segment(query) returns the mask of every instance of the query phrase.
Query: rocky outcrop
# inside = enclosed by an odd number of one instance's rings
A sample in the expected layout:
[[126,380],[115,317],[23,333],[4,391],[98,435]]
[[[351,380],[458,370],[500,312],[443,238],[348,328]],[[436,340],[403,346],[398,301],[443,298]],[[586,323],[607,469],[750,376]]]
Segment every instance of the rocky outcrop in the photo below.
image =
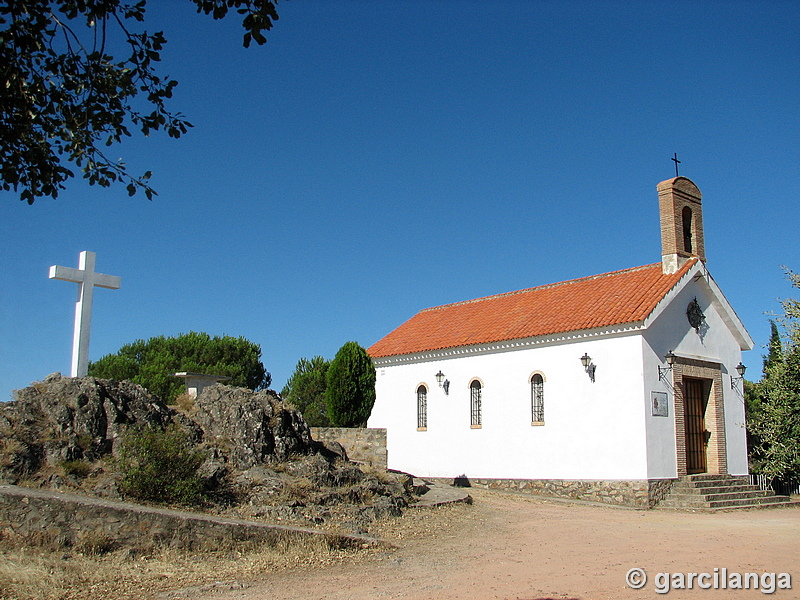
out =
[[308,425],[299,412],[286,408],[278,396],[270,391],[253,392],[247,389],[217,385],[206,388],[197,398],[187,416],[203,430],[203,439],[207,443],[228,449],[228,457],[235,469],[244,470],[266,462],[284,461],[293,455],[306,454],[314,448]]
[[350,461],[339,443],[313,441],[308,425],[298,411],[286,407],[277,393],[216,385],[206,388],[194,401],[177,409],[164,403],[137,384],[92,378],[69,378],[56,374],[15,393],[15,401],[0,405],[0,483],[32,485],[123,500],[114,462],[104,458],[115,454],[130,428],[148,427],[160,431],[173,424],[184,430],[193,446],[200,449],[207,457],[198,472],[206,487],[210,510],[224,514],[318,524],[333,520],[348,524],[358,532],[373,519],[398,514],[411,498],[409,481],[403,476],[385,473],[366,473]]
[[0,436],[3,440],[3,446],[0,450],[0,467],[5,467],[3,480],[13,479],[27,476],[46,466],[54,466],[68,461],[85,460],[96,460],[112,452],[114,441],[127,425],[146,425],[162,428],[172,422],[174,412],[142,387],[129,382],[117,382],[92,378],[68,378],[56,373],[29,387],[15,392],[15,401],[0,405]]

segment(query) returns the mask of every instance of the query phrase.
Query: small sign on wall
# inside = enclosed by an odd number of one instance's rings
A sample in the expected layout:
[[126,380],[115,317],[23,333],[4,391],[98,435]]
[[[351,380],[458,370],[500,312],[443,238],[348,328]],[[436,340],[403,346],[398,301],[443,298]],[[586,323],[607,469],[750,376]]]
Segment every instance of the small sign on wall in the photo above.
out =
[[667,417],[669,413],[668,408],[668,397],[666,392],[651,391],[652,416]]

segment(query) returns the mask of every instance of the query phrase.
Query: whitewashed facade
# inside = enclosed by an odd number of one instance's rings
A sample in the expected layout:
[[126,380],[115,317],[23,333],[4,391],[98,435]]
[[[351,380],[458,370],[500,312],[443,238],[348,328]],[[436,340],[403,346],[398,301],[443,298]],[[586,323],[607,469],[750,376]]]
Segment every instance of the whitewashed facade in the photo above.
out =
[[[447,319],[472,320],[485,338],[491,338],[491,319],[483,322],[477,311],[484,299],[487,310],[496,310],[493,297],[424,311],[370,348],[377,372],[377,398],[368,426],[387,429],[388,467],[427,477],[517,480],[651,481],[700,472],[747,474],[742,381],[735,369],[753,342],[705,267],[699,190],[688,179],[677,178],[658,185],[662,201],[662,241],[666,222],[690,201],[696,217],[694,240],[665,240],[662,263],[520,292],[513,318],[522,321],[518,313],[531,305],[530,323],[520,325],[520,331],[537,331],[536,319],[553,319],[534,306],[539,294],[580,293],[590,299],[598,285],[610,304],[605,326],[569,328],[572,321],[580,325],[581,315],[563,317],[569,330],[509,338],[504,328],[494,340],[452,345]],[[641,303],[643,297],[653,303],[633,320],[626,320],[625,302]],[[649,288],[637,300],[624,285],[647,279]],[[480,419],[476,422],[474,388],[480,385]],[[690,324],[689,306],[695,304],[703,318]],[[688,396],[694,393],[702,414],[693,414]],[[460,334],[469,339],[469,323],[458,323]],[[671,351],[675,358],[671,368],[664,357]],[[592,366],[586,369],[580,358],[589,356]],[[608,294],[619,285],[620,295]],[[464,318],[458,311],[471,310]],[[692,226],[685,218],[681,226]]]

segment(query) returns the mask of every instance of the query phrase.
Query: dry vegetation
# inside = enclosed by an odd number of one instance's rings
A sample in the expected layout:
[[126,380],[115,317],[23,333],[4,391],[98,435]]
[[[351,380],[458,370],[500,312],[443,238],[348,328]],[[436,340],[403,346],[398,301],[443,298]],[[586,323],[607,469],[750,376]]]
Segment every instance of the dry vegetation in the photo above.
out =
[[[148,435],[167,436],[179,428],[185,437],[169,446],[176,452],[158,451],[159,462],[148,456],[130,462],[133,467],[160,465],[155,475],[146,470],[148,490],[156,475],[175,473],[177,460],[199,446],[206,456],[190,475],[203,481],[204,497],[192,506],[212,514],[350,533],[367,533],[393,541],[432,533],[429,527],[446,512],[431,511],[423,519],[418,509],[403,518],[399,516],[414,498],[409,477],[361,468],[345,459],[343,449],[314,443],[302,416],[286,407],[275,394],[214,385],[196,399],[178,398],[178,410],[164,405],[139,386],[127,382],[54,376],[17,393],[17,401],[0,408],[0,483],[77,493],[115,500],[124,499],[178,506],[184,499],[168,497],[161,486],[158,493],[138,494],[126,482],[131,469],[124,466],[128,443]],[[86,531],[73,540],[54,527],[53,532],[21,539],[0,535],[0,599],[11,599],[153,598],[168,591],[219,585],[215,582],[245,582],[269,572],[316,568],[392,554],[391,546],[353,550],[340,547],[341,537],[302,541],[285,539],[259,549],[245,545],[195,552],[149,547],[119,549],[114,540]],[[144,448],[162,448],[150,440]]]
[[373,524],[369,533],[387,541],[389,545],[376,548],[350,549],[335,548],[323,540],[285,541],[273,547],[190,553],[169,549],[159,549],[142,555],[126,550],[104,553],[103,541],[86,538],[75,548],[63,549],[51,544],[37,544],[35,540],[28,540],[28,546],[0,548],[0,597],[4,600],[78,600],[104,598],[119,600],[140,600],[144,598],[163,598],[196,597],[203,591],[243,588],[264,573],[313,569],[336,564],[350,564],[382,558],[392,554],[394,545],[409,541],[446,535],[470,520],[470,507],[464,503],[431,509],[409,509],[403,517],[384,519]]

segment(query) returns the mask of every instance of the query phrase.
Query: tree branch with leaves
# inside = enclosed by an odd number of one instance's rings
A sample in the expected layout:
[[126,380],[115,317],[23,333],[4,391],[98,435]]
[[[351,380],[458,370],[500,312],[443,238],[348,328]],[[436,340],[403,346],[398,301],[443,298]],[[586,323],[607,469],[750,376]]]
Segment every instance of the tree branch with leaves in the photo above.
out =
[[[131,196],[141,190],[149,200],[157,193],[148,183],[152,172],[132,176],[123,162],[110,159],[105,149],[131,135],[131,129],[137,129],[146,136],[155,131],[165,131],[169,137],[180,138],[192,126],[180,112],[173,112],[166,107],[178,82],[156,72],[166,40],[162,32],[149,33],[141,28],[146,16],[146,0],[128,3],[121,0],[0,0],[0,189],[18,193],[21,200],[31,203],[44,196],[55,198],[78,168],[90,185],[110,186],[114,182],[123,183]],[[198,12],[222,20],[232,9],[242,16],[243,46],[266,43],[263,32],[271,29],[277,17],[277,0],[186,0],[196,5]],[[113,45],[127,47],[124,57],[114,57],[107,49]]]

